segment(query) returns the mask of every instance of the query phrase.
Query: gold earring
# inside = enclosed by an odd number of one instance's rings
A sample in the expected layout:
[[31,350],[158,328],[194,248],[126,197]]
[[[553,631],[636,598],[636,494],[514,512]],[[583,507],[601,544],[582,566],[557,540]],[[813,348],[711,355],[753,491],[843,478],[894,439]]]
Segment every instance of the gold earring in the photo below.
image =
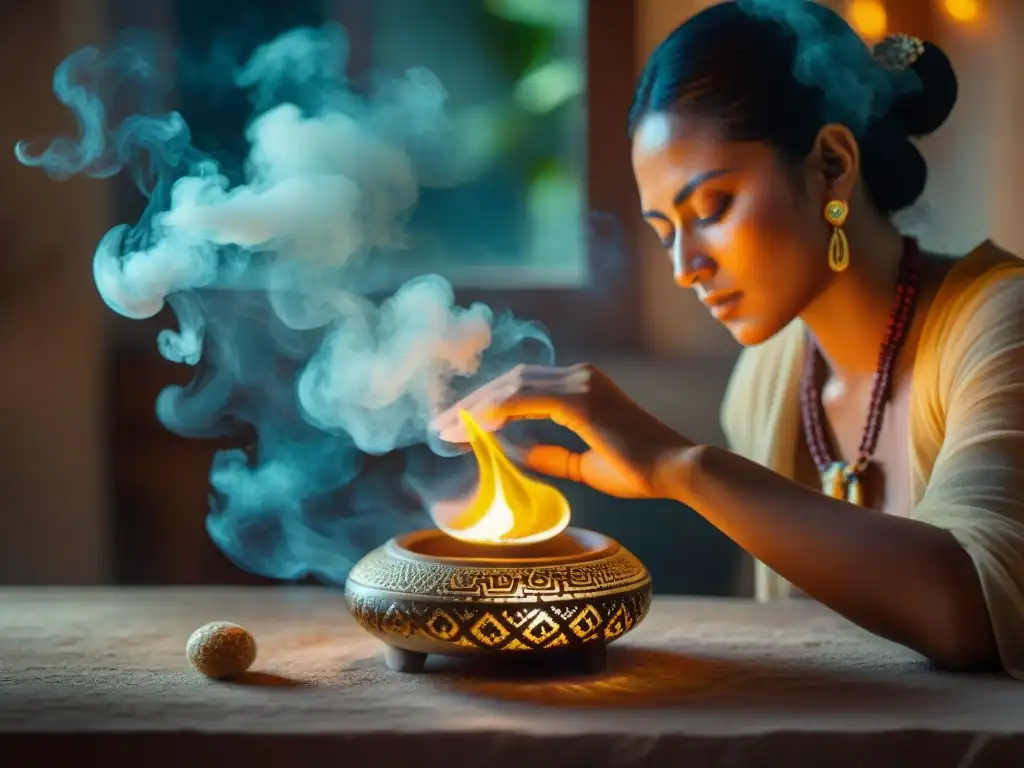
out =
[[828,258],[830,268],[836,272],[843,272],[850,264],[850,252],[848,240],[842,227],[847,218],[849,210],[845,201],[833,200],[825,207],[825,216],[827,220],[833,227],[833,232],[829,244]]

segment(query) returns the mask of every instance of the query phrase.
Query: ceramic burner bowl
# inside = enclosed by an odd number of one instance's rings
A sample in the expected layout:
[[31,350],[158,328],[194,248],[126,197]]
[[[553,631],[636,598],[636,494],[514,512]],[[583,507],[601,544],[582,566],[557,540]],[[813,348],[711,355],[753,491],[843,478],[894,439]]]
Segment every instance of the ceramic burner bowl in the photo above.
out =
[[397,537],[368,554],[352,569],[345,586],[346,600],[357,622],[384,643],[387,665],[399,671],[420,671],[429,653],[447,656],[476,655],[554,658],[555,654],[572,654],[589,671],[603,670],[606,646],[636,626],[645,617],[653,597],[650,573],[634,555],[611,538],[589,530],[569,528],[547,542],[518,546],[463,543],[437,530],[424,530]]

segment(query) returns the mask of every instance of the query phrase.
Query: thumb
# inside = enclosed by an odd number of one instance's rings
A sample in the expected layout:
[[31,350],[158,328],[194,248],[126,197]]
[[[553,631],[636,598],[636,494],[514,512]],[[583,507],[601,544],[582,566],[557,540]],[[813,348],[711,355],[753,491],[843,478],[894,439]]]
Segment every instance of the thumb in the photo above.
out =
[[570,480],[574,482],[583,482],[581,467],[584,454],[575,452],[561,446],[540,444],[525,448],[510,445],[503,442],[507,455],[516,463],[532,471],[552,477]]
[[548,420],[573,432],[592,448],[601,451],[614,451],[614,442],[600,425],[598,420],[592,419],[580,397],[542,393],[524,392],[511,397],[499,404],[490,407],[488,411],[490,418],[501,423],[519,420]]

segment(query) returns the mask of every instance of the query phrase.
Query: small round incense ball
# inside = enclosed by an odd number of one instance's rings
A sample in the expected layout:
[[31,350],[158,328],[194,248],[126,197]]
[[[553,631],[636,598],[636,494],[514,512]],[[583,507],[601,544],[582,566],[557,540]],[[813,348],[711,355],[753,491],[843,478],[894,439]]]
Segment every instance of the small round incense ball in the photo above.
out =
[[187,642],[186,655],[189,662],[197,671],[210,678],[221,679],[239,675],[247,670],[256,659],[256,644],[252,635],[245,629],[239,625],[227,622],[213,622],[196,629]]

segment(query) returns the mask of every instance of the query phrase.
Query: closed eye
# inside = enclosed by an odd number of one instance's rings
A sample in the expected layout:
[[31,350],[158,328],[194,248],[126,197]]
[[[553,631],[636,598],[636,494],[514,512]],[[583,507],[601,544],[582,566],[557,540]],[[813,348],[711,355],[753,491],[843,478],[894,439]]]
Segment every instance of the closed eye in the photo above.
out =
[[675,238],[675,228],[672,222],[668,217],[661,213],[656,211],[645,211],[643,214],[644,218],[651,227],[659,242],[663,248],[671,248]]
[[692,206],[696,215],[696,223],[701,226],[708,226],[720,222],[728,212],[733,201],[733,196],[726,193],[711,190],[703,191],[693,201]]
[[662,248],[671,249],[675,239],[675,229],[666,222],[660,222],[656,224],[650,220],[649,222]]
[[[734,199],[733,195],[715,190],[702,190],[685,205],[691,211],[690,224],[702,227],[710,226],[718,223],[728,214]],[[672,248],[676,235],[674,226],[668,218],[658,212],[645,212],[645,217],[657,236],[661,247],[668,249]]]

